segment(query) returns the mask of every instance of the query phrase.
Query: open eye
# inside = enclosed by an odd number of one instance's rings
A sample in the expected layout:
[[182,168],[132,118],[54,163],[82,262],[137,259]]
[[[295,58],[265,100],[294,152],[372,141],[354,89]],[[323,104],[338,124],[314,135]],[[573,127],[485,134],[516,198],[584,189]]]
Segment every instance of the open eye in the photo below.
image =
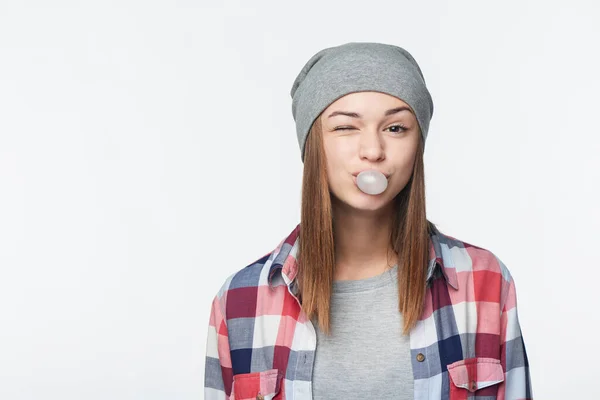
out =
[[408,128],[405,126],[401,124],[397,124],[393,125],[386,129],[397,128],[401,129],[402,130],[393,131],[393,133],[400,133],[407,130]]

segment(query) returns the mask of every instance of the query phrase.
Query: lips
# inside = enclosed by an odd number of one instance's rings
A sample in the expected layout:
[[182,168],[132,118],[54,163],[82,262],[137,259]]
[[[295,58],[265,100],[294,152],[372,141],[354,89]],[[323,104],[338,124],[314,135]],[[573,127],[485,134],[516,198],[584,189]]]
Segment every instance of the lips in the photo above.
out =
[[[357,185],[357,177],[358,173],[354,174],[352,174],[353,178],[352,178],[355,185]],[[384,175],[386,176],[386,180],[390,181],[389,180],[389,176],[385,174]]]
[[[389,178],[391,174],[389,174],[379,171],[380,172],[387,178],[385,179],[389,179]],[[352,173],[352,175],[356,178],[359,173],[363,171],[360,171]]]

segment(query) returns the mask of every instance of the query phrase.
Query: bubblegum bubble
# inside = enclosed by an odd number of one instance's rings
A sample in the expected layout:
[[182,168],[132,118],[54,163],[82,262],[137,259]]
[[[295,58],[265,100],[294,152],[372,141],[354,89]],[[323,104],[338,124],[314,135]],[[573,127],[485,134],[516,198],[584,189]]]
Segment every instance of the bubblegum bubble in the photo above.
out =
[[365,170],[358,174],[356,179],[358,188],[365,193],[373,195],[377,195],[385,191],[387,187],[388,183],[387,179],[384,174],[376,170]]

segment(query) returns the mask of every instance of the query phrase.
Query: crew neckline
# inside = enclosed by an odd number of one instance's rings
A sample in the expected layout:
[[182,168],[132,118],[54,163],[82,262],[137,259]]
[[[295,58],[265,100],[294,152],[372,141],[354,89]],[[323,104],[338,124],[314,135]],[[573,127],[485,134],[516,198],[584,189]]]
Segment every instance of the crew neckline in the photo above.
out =
[[383,287],[396,281],[397,280],[398,264],[397,264],[378,275],[367,278],[355,280],[337,280],[333,281],[332,292],[335,293],[342,293],[361,292]]

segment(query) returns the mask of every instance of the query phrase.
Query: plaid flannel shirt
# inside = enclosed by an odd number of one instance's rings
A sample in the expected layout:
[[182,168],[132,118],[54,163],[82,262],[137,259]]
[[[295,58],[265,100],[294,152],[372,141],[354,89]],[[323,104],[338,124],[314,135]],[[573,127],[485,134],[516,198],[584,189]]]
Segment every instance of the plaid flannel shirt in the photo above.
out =
[[[411,361],[414,380],[414,399],[482,399],[533,399],[527,355],[518,319],[515,285],[508,268],[491,251],[466,243],[436,230],[430,237],[430,254],[424,310],[417,324],[410,332]],[[206,400],[241,399],[312,399],[311,379],[316,346],[316,335],[314,327],[301,310],[297,296],[297,259],[299,224],[273,251],[227,278],[213,300],[207,338],[204,392]]]

